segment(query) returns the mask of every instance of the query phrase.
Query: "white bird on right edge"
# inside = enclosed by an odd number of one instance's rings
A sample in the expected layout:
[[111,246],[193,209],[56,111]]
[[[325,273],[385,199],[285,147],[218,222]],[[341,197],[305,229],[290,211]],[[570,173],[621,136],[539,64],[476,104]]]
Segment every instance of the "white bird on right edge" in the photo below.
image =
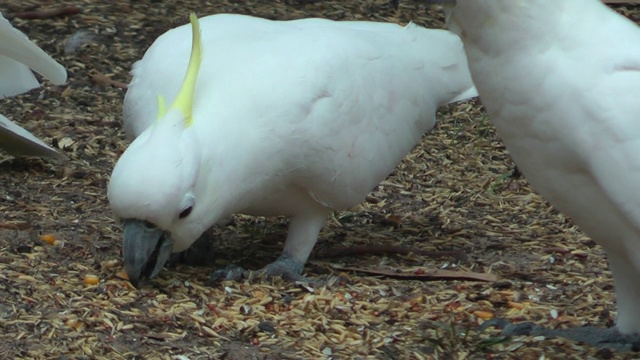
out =
[[611,329],[590,327],[559,330],[550,330],[529,323],[505,326],[506,333],[565,337],[599,346],[626,350],[639,348],[640,340],[640,122],[640,28],[631,21],[615,12],[597,0],[458,0],[449,14],[450,29],[461,34],[473,79],[482,102],[516,164],[536,190],[555,207],[572,218],[583,231],[604,248],[612,271],[617,301],[616,327]]

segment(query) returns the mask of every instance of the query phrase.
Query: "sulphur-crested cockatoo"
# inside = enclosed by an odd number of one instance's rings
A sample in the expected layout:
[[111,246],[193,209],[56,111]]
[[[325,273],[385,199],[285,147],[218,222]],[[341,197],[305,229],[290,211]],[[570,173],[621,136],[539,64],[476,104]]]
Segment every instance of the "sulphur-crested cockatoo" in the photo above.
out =
[[290,224],[282,255],[263,272],[297,280],[328,215],[335,209],[343,209],[364,201],[366,194],[385,178],[434,123],[437,106],[476,96],[459,37],[447,31],[373,22],[337,22],[319,19],[273,21],[246,16],[222,14],[202,18],[187,25],[173,29],[159,37],[133,69],[133,77],[124,104],[125,130],[134,141],[114,166],[107,195],[115,215],[124,222],[124,266],[132,282],[157,275],[171,253],[185,251],[207,229],[230,214],[289,215]]
[[[31,68],[53,83],[59,85],[65,83],[67,75],[65,69],[31,41],[21,32],[13,27],[0,13],[0,99],[20,94],[39,86],[38,82],[31,70]],[[24,129],[0,114],[0,148],[10,153],[18,155],[41,156],[64,158],[62,154],[53,149]]]
[[[453,29],[460,31],[468,58],[470,69],[482,101],[515,162],[536,190],[552,204],[571,218],[594,240],[604,248],[612,271],[617,299],[617,329],[575,329],[574,337],[599,345],[636,341],[634,337],[618,336],[622,334],[636,334],[640,332],[640,194],[638,187],[640,173],[640,29],[631,21],[611,10],[597,0],[459,0],[449,17]],[[571,331],[563,331],[557,334],[571,337]],[[541,328],[531,327],[536,334]]]

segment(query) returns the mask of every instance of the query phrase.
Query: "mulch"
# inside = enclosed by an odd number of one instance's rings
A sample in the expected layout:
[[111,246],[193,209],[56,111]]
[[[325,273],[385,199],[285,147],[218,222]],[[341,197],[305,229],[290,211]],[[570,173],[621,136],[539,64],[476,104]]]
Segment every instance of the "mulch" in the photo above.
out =
[[[517,170],[478,101],[441,109],[438,124],[388,178],[372,192],[365,203],[331,216],[305,270],[308,276],[326,279],[326,285],[314,287],[275,280],[256,280],[207,286],[210,271],[232,262],[255,270],[278,257],[286,234],[286,219],[236,215],[210,230],[215,241],[214,263],[199,267],[179,265],[162,272],[158,279],[136,290],[122,277],[121,228],[111,217],[105,189],[115,161],[128,145],[122,129],[122,102],[131,66],[160,34],[185,22],[191,9],[201,15],[225,12],[253,15],[273,19],[320,17],[341,20],[388,21],[442,27],[442,15],[437,8],[426,8],[422,2],[402,1],[396,11],[387,0],[341,1],[186,1],[6,0],[0,4],[3,14],[69,70],[69,83],[61,87],[45,83],[42,88],[0,102],[0,111],[50,144],[61,146],[69,160],[60,162],[0,155],[0,359],[535,359],[550,358],[583,359],[633,358],[635,354],[617,354],[561,339],[501,338],[496,330],[480,333],[477,326],[493,316],[557,327],[586,325],[611,326],[616,316],[613,286],[603,250],[535,193]],[[640,20],[638,6],[616,5],[616,9],[635,20]]]

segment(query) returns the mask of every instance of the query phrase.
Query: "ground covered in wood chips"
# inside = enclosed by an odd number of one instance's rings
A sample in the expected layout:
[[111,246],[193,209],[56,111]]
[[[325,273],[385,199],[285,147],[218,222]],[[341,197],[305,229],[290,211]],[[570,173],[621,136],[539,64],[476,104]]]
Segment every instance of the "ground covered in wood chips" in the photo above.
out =
[[[57,88],[48,84],[27,94],[0,102],[0,111],[47,141],[62,146],[69,161],[57,162],[0,156],[0,359],[446,359],[633,358],[634,354],[615,354],[568,341],[521,337],[494,344],[498,332],[478,333],[477,326],[492,316],[531,321],[553,327],[585,325],[612,326],[615,313],[613,287],[603,250],[533,192],[524,179],[514,174],[514,166],[479,103],[451,106],[440,113],[438,125],[384,183],[373,192],[366,203],[335,215],[328,223],[305,271],[312,277],[328,277],[328,285],[313,288],[279,281],[257,281],[206,286],[211,269],[233,262],[251,268],[261,267],[278,257],[286,231],[286,220],[236,216],[213,229],[216,263],[202,267],[179,266],[163,271],[158,280],[136,291],[121,275],[121,227],[112,220],[105,190],[113,165],[128,144],[122,130],[122,101],[131,66],[161,32],[186,22],[190,9],[201,15],[229,12],[279,19],[314,17],[417,23],[441,28],[441,13],[407,0],[396,10],[385,0],[345,1],[184,1],[10,0],[0,3],[0,10],[8,17],[20,12],[77,7],[80,13],[44,19],[12,19],[13,23],[68,68],[69,84]],[[430,281],[427,275],[437,270],[458,271],[462,280],[439,275]],[[464,280],[477,274],[496,275],[496,281]],[[618,7],[626,16],[636,17],[639,8]],[[97,285],[85,280],[88,274],[99,277]],[[388,273],[393,277],[378,276],[375,272]]]

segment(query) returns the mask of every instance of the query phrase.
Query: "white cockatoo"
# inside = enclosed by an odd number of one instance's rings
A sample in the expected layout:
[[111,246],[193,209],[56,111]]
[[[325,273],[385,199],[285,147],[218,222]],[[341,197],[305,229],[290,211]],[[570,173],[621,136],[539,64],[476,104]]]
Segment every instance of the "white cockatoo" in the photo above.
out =
[[[60,85],[66,83],[67,73],[63,66],[58,63],[32,42],[21,32],[13,27],[0,13],[0,99],[20,94],[40,86],[31,69],[37,72],[54,84]],[[44,156],[58,158],[65,158],[62,154],[50,147],[27,131],[0,114],[0,148],[12,154],[34,156]]]
[[[612,271],[617,299],[617,329],[575,329],[576,338],[601,346],[621,341],[637,341],[635,337],[626,335],[640,333],[640,192],[637,188],[640,180],[640,28],[634,23],[605,6],[598,0],[459,0],[449,15],[450,28],[459,31],[463,40],[471,72],[482,102],[516,164],[536,190],[555,207],[567,215],[605,250]],[[563,332],[559,335],[571,337],[570,332]]]
[[344,209],[364,201],[366,194],[388,175],[434,123],[437,106],[476,96],[459,36],[447,31],[372,22],[337,22],[319,19],[272,21],[248,16],[221,14],[203,18],[171,30],[159,37],[133,69],[133,77],[124,102],[125,131],[134,140],[116,164],[108,188],[108,197],[115,216],[123,221],[124,233],[123,251],[125,268],[132,283],[157,275],[171,253],[185,251],[212,225],[231,214],[286,215],[291,219],[282,255],[263,272],[297,280],[328,216],[334,209]]

